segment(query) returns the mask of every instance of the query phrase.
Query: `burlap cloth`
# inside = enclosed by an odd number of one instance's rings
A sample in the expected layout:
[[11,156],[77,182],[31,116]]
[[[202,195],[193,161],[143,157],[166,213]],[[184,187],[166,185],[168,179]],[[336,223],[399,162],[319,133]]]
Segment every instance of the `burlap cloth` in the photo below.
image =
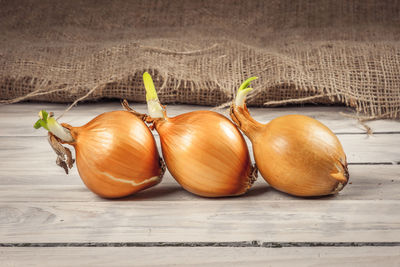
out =
[[354,107],[356,111],[372,118],[400,118],[400,1],[343,0],[335,1],[229,1],[225,0],[197,1],[77,1],[55,1],[51,0],[11,1],[0,0],[0,98],[9,102],[32,100],[56,102],[70,102],[86,95],[85,100],[96,100],[106,98],[126,98],[133,101],[145,101],[145,94],[141,77],[144,69],[153,74],[161,101],[165,103],[181,103],[219,105],[232,100],[238,87],[242,81],[251,76],[260,76],[259,80],[253,84],[254,90],[248,101],[250,105],[262,106],[292,103],[336,103]]

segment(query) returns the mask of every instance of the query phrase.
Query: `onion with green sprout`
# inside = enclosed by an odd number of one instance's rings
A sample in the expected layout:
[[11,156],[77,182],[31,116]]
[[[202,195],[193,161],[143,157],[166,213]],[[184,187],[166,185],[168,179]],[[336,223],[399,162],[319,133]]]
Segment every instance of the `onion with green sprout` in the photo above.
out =
[[257,170],[252,166],[246,142],[240,132],[232,122],[221,114],[210,111],[196,111],[187,113],[174,117],[167,117],[165,108],[160,103],[150,74],[146,72],[143,76],[149,115],[147,119],[159,134],[161,142],[162,152],[167,167],[174,178],[187,190],[199,196],[210,197],[234,196],[244,194],[251,186],[256,178]]
[[60,125],[52,115],[43,110],[39,114],[39,119],[34,126],[38,130],[41,126],[48,131],[49,141],[58,155],[57,164],[61,166],[68,172],[68,168],[72,168],[73,162],[70,150],[60,144],[67,144],[75,147],[77,168],[81,178],[89,189],[100,196],[107,198],[116,198],[126,196],[158,184],[161,180],[164,171],[162,162],[159,157],[154,138],[150,131],[142,120],[126,111],[114,111],[101,114],[82,127],[73,127],[64,123]]
[[235,100],[231,107],[231,117],[234,122],[251,141],[256,163],[262,176],[272,187],[292,195],[307,197],[334,194],[340,191],[347,184],[349,176],[345,154],[339,140],[331,130],[320,122],[310,117],[299,115],[288,115],[276,118],[265,124],[261,124],[252,118],[245,104],[246,95],[252,90],[249,85],[257,77],[251,77],[240,86]]

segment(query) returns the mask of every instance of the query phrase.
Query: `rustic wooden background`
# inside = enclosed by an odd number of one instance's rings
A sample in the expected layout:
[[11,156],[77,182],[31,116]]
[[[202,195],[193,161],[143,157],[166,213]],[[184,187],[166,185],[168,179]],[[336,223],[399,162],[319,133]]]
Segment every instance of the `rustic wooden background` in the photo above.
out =
[[[268,109],[250,109],[257,121],[266,122],[280,115],[297,113],[311,116],[323,122],[337,134],[343,145],[349,161],[350,182],[339,195],[315,199],[297,198],[275,191],[260,177],[251,190],[242,197],[211,199],[198,197],[184,191],[167,172],[163,182],[157,186],[127,198],[112,200],[101,199],[87,190],[81,181],[75,167],[68,177],[55,163],[56,156],[47,143],[45,130],[34,130],[32,126],[37,118],[37,113],[41,108],[60,114],[67,106],[56,104],[17,104],[0,106],[0,265],[11,266],[31,265],[35,266],[110,265],[122,266],[143,265],[197,265],[224,266],[241,265],[246,266],[261,265],[304,266],[319,265],[363,266],[367,265],[400,266],[400,122],[379,120],[367,123],[375,133],[370,137],[356,120],[343,116],[340,112],[351,114],[351,110],[341,107],[292,107]],[[79,105],[65,115],[61,121],[77,126],[85,123],[100,113],[121,108],[118,102]],[[167,107],[170,116],[194,110],[209,109],[208,107],[178,105]],[[145,104],[135,105],[137,111],[145,112]]]

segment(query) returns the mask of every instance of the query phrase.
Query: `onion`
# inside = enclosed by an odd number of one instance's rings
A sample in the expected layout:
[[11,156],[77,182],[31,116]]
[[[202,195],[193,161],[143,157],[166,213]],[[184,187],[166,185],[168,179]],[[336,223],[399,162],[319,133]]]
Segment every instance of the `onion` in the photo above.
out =
[[213,197],[234,196],[244,194],[251,186],[256,178],[257,169],[252,166],[247,146],[241,133],[229,119],[215,112],[209,111],[196,111],[187,113],[171,118],[167,117],[165,110],[161,105],[158,99],[151,76],[146,72],[143,76],[146,89],[146,97],[150,117],[147,121],[153,123],[152,127],[159,133],[163,156],[168,169],[177,182],[188,191],[200,196]]
[[[34,128],[45,127],[49,132],[49,139],[55,150],[60,155],[69,150],[61,146],[58,142],[72,145],[75,149],[77,166],[81,179],[90,190],[102,197],[109,198],[123,197],[158,184],[161,180],[163,171],[153,135],[143,121],[126,111],[114,111],[101,114],[82,127],[73,127],[67,124],[59,124],[52,116],[48,116],[45,111],[40,111],[40,118]],[[63,159],[59,157],[57,162],[67,170]],[[67,164],[70,169],[73,163],[70,157],[67,157]],[[71,154],[67,152],[67,156]]]
[[250,115],[245,104],[245,97],[251,89],[248,84],[257,77],[252,77],[244,82],[239,89],[235,102],[231,108],[231,118],[243,132],[251,140],[256,163],[263,178],[275,189],[297,196],[320,196],[338,193],[347,184],[349,177],[346,160],[346,156],[340,142],[333,132],[319,121],[303,115],[289,115],[276,118],[264,125],[254,120]]

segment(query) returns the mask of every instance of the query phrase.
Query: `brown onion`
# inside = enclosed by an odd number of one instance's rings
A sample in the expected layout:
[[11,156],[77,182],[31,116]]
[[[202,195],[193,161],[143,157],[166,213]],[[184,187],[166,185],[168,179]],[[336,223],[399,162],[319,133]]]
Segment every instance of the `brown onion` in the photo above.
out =
[[248,136],[252,143],[255,160],[261,174],[271,186],[281,191],[297,196],[320,196],[338,193],[347,184],[349,177],[347,166],[346,157],[340,142],[334,133],[319,121],[303,115],[288,115],[274,119],[267,124],[262,124],[254,120],[250,115],[244,102],[245,96],[252,89],[247,87],[254,78],[250,78],[244,82],[240,88],[235,102],[231,108],[231,117],[240,129]]
[[198,195],[208,197],[217,197],[241,195],[249,189],[256,178],[257,171],[251,164],[249,153],[244,138],[234,124],[224,116],[212,111],[196,111],[187,113],[171,118],[167,117],[164,109],[160,104],[150,75],[146,72],[143,76],[147,93],[147,100],[150,116],[148,120],[152,122],[160,137],[163,156],[167,167],[174,178],[187,190]]
[[46,117],[43,121],[43,112],[38,122],[42,126],[49,130],[50,140],[54,142],[55,138],[62,143],[68,144],[74,146],[76,154],[76,161],[78,170],[81,178],[85,184],[90,190],[99,195],[106,198],[114,198],[126,196],[158,184],[161,180],[163,171],[160,165],[160,160],[153,135],[143,121],[126,111],[114,111],[101,114],[82,127],[73,127],[67,124],[59,125],[57,121],[52,117]]

